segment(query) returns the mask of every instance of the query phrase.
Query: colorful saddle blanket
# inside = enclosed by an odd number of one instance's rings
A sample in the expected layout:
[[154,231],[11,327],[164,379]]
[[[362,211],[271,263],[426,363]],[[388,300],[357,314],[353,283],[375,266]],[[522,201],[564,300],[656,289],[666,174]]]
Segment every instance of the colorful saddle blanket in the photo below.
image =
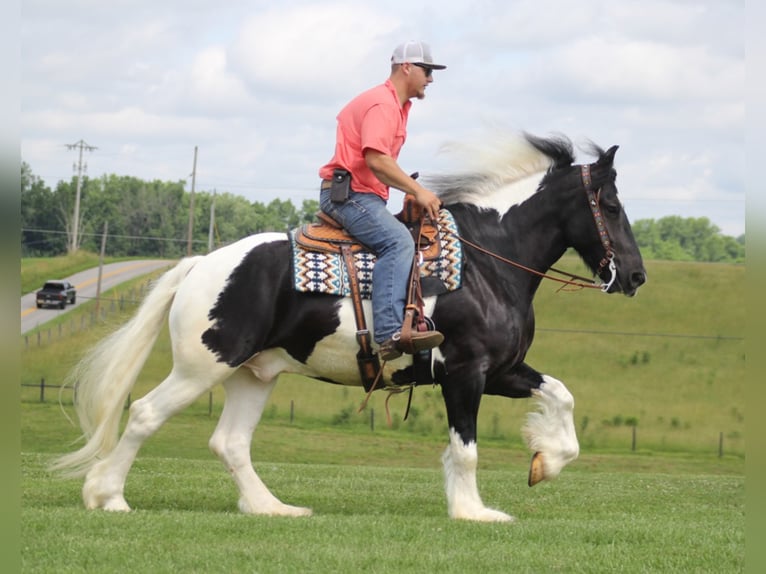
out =
[[[350,281],[341,253],[309,246],[302,238],[304,234],[311,235],[310,228],[313,224],[308,224],[290,232],[292,255],[294,287],[297,291],[328,294],[339,296],[351,296]],[[461,287],[463,261],[462,244],[458,238],[458,230],[452,214],[446,210],[441,210],[437,227],[439,231],[434,240],[438,245],[425,245],[420,251],[423,255],[423,261],[420,267],[422,292],[424,296],[436,295],[457,289]],[[368,299],[372,296],[372,272],[377,258],[361,246],[354,249],[353,257],[357,273],[361,296]]]

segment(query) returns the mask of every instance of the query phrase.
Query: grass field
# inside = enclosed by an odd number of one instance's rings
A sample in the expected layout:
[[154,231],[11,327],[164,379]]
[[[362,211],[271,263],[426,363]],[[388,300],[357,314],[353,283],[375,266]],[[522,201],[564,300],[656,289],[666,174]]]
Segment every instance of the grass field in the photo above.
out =
[[223,468],[207,451],[206,443],[216,420],[194,409],[175,418],[147,443],[128,477],[126,496],[135,512],[125,515],[83,510],[80,498],[81,481],[55,479],[44,470],[47,462],[75,432],[64,424],[56,405],[25,404],[22,455],[22,570],[26,572],[349,572],[361,570],[374,572],[742,572],[744,559],[744,463],[739,457],[717,457],[694,454],[583,454],[555,482],[526,487],[527,452],[494,444],[480,447],[479,483],[485,503],[516,515],[514,524],[478,524],[449,521],[446,512],[439,459],[444,441],[386,430],[368,436],[347,428],[304,428],[281,424],[264,424],[256,431],[255,468],[277,496],[290,503],[312,507],[316,515],[303,519],[247,517],[236,511],[236,489]]
[[[530,403],[487,397],[480,414],[479,484],[485,503],[517,516],[517,523],[487,525],[450,521],[446,516],[440,458],[445,445],[446,425],[438,389],[416,388],[410,419],[402,421],[404,397],[392,398],[393,428],[386,428],[382,395],[375,395],[366,412],[356,413],[362,392],[287,376],[281,381],[254,440],[253,457],[261,478],[284,502],[312,507],[316,515],[307,519],[281,519],[241,516],[236,509],[236,489],[224,469],[208,452],[207,443],[223,401],[219,389],[213,393],[211,417],[207,397],[173,419],[147,442],[127,479],[126,498],[136,511],[127,515],[84,511],[80,498],[81,481],[56,479],[45,471],[46,461],[70,448],[78,434],[54,399],[40,404],[35,389],[22,389],[22,569],[26,572],[445,572],[742,572],[744,561],[744,338],[743,266],[647,262],[650,281],[634,300],[590,292],[556,293],[556,287],[544,285],[537,299],[538,334],[528,362],[564,381],[575,396],[581,455],[555,482],[526,487],[529,456],[517,432]],[[59,381],[85,348],[124,319],[115,314],[103,325],[22,353],[22,382]],[[134,391],[139,397],[168,372],[169,340],[163,333]],[[72,413],[68,391],[62,394],[64,412]],[[717,456],[721,432],[724,438],[723,456]],[[635,452],[630,445],[634,428],[638,439]]]

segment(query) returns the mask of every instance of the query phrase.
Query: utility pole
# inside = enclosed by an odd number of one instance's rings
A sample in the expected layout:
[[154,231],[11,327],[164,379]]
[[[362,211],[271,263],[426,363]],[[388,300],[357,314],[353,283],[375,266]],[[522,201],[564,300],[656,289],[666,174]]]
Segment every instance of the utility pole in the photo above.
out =
[[194,158],[192,175],[192,181],[190,199],[188,227],[187,256],[191,256],[192,254],[193,219],[194,211],[194,198],[196,175],[196,168],[198,147],[195,145],[194,152]]
[[[97,147],[88,145],[83,139],[73,144],[66,144],[68,149],[79,149],[79,158],[77,166],[77,176],[76,193],[73,220],[73,228],[71,236],[71,241],[69,247],[69,252],[74,254],[79,248],[79,237],[80,217],[79,213],[80,209],[81,185],[83,166],[83,151],[95,151]],[[87,165],[84,167],[87,169]]]
[[99,265],[96,296],[95,311],[95,315],[97,319],[99,318],[100,303],[103,269],[103,265],[105,253],[105,249],[108,230],[108,221],[104,222],[102,237],[99,261]]
[[214,240],[215,218],[215,210],[216,192],[215,188],[214,191],[210,209],[209,235],[208,236],[208,253],[213,250]]

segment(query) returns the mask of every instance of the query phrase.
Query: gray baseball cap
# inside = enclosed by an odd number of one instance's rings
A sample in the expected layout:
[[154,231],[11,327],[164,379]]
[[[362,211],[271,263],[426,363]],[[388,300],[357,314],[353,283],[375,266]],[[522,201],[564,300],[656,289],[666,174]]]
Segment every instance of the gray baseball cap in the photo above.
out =
[[410,63],[420,64],[436,70],[446,69],[446,65],[434,64],[431,53],[430,46],[424,42],[414,41],[408,41],[396,47],[391,58],[391,63],[395,64]]

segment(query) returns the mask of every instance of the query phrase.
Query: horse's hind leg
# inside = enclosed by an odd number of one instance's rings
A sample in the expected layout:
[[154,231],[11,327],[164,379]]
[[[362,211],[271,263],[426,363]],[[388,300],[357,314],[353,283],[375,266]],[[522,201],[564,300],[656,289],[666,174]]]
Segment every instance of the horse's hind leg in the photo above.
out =
[[292,506],[284,504],[273,495],[257,475],[251,461],[250,451],[252,436],[276,382],[276,376],[269,381],[263,381],[245,368],[241,368],[223,383],[226,394],[224,409],[218,424],[209,442],[210,449],[217,455],[232,476],[240,492],[239,507],[241,512],[251,514],[294,516],[311,516],[311,509]]
[[142,444],[172,416],[188,406],[206,391],[219,382],[232,369],[219,365],[217,374],[215,369],[208,370],[205,379],[196,379],[181,375],[176,367],[163,382],[149,393],[131,404],[129,417],[124,431],[116,447],[102,460],[95,464],[87,474],[82,492],[85,506],[90,509],[100,508],[111,511],[129,511],[130,508],[124,497],[124,487],[127,475]]

